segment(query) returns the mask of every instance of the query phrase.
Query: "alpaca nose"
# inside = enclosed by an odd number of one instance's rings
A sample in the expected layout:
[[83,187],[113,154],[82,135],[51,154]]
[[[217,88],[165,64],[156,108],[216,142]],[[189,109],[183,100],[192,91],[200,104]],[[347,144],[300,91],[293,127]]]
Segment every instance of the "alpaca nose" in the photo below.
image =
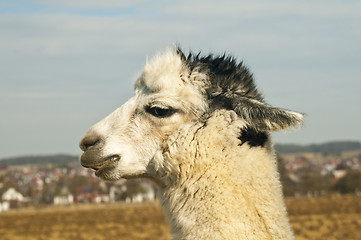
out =
[[94,146],[99,143],[101,139],[99,135],[92,133],[93,134],[88,134],[80,141],[79,146],[81,150],[85,152],[86,151],[90,148]]

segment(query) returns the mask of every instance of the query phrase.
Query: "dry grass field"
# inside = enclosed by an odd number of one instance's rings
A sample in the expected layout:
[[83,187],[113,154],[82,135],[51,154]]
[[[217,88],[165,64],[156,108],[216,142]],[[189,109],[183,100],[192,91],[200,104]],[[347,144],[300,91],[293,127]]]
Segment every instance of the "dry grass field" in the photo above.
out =
[[[58,240],[97,240],[104,239],[108,240],[117,239],[127,240],[148,239],[170,239],[169,230],[161,210],[156,204],[134,204],[130,205],[120,204],[113,204],[109,205],[84,205],[64,207],[55,207],[40,209],[23,209],[0,213],[0,240],[17,240],[21,239],[32,240],[41,240],[45,239]],[[289,209],[291,223],[296,235],[297,240],[327,239],[332,240],[340,239],[351,240],[361,239],[361,197],[351,196],[338,196],[327,198],[295,199],[287,199],[287,205]]]
[[288,208],[291,223],[295,233],[297,240],[312,240],[361,240],[361,196],[332,196],[334,197],[297,199],[287,199],[286,203]]
[[86,205],[36,210],[25,210],[13,211],[0,214],[0,239],[3,240],[92,240],[103,240],[122,239],[126,240],[147,239],[170,239],[169,229],[160,208],[155,204],[134,204],[130,205],[122,204],[114,204],[110,205]]

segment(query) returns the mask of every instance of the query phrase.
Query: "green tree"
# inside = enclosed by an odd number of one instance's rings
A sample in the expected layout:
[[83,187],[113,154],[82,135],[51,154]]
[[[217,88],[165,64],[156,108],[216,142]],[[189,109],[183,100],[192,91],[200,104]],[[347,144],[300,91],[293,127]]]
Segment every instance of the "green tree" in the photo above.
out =
[[354,193],[358,191],[361,191],[361,171],[357,170],[351,170],[341,179],[340,179],[334,187],[335,189],[336,190],[343,194]]
[[299,189],[302,194],[309,194],[307,193],[319,194],[323,192],[329,192],[331,188],[330,184],[328,180],[329,179],[324,176],[322,176],[318,170],[310,168],[306,168],[299,174],[300,178]]
[[278,155],[277,158],[278,165],[278,169],[280,176],[280,180],[282,185],[283,193],[286,196],[294,196],[295,192],[295,185],[291,180],[289,177],[289,175],[286,168],[285,167],[285,159]]

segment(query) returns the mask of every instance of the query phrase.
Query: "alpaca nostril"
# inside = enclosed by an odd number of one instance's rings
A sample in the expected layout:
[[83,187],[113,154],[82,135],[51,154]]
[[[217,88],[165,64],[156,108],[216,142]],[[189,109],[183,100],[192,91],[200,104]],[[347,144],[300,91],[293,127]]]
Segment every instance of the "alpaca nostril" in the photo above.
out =
[[91,147],[96,145],[99,141],[100,143],[100,138],[97,136],[91,135],[93,136],[87,136],[82,139],[79,145],[80,149],[85,152],[86,151]]

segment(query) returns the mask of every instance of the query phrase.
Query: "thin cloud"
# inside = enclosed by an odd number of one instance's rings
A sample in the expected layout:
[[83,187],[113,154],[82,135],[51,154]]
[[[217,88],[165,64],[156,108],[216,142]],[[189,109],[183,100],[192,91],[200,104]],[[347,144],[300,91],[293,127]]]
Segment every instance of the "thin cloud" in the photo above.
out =
[[236,1],[231,0],[217,1],[212,1],[202,0],[198,1],[187,0],[180,2],[176,2],[173,4],[165,6],[166,11],[175,17],[185,15],[195,17],[206,17],[211,18],[219,16],[241,16],[244,18],[254,18],[261,19],[273,17],[273,18],[288,17],[301,17],[303,16],[319,18],[340,18],[354,18],[352,17],[360,18],[361,2],[357,0],[347,1],[347,3],[340,1],[336,1],[318,0],[310,2],[308,1],[295,1],[291,2],[286,0],[264,1],[260,0]]
[[60,98],[68,99],[69,98],[78,98],[85,97],[85,93],[76,93],[64,92],[60,92],[52,91],[54,92],[49,91],[43,92],[45,91],[36,91],[38,92],[31,91],[28,91],[24,92],[1,92],[0,95],[0,99],[12,101],[13,100],[31,101],[34,100],[44,100]]
[[50,1],[44,0],[31,0],[26,2],[30,3],[39,4],[40,4],[44,6],[55,8],[57,7],[64,8],[80,10],[101,9],[103,10],[106,9],[110,10],[113,9],[125,8],[128,7],[141,4],[147,2],[149,2],[149,0],[120,0],[122,1],[116,0],[101,0],[103,1],[95,0],[76,0],[78,1],[70,0],[54,0]]

